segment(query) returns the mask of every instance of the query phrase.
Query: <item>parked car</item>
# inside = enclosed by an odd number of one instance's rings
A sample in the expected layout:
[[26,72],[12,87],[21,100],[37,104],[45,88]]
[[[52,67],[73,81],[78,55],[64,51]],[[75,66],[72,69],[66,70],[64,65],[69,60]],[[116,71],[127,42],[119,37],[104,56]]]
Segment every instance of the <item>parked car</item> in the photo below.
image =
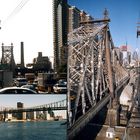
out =
[[57,84],[64,85],[62,84],[67,85],[67,80],[65,79],[60,79],[56,82],[59,83]]
[[58,83],[54,85],[53,88],[54,92],[57,93],[66,93],[67,91],[67,85],[65,84],[58,84]]
[[27,88],[32,90],[38,92],[37,87],[36,85],[32,84],[27,84],[20,87],[25,88]]
[[38,93],[32,90],[27,88],[15,87],[8,87],[0,89],[0,94],[36,94]]
[[20,87],[27,84],[28,82],[26,78],[16,78],[14,82],[14,86]]

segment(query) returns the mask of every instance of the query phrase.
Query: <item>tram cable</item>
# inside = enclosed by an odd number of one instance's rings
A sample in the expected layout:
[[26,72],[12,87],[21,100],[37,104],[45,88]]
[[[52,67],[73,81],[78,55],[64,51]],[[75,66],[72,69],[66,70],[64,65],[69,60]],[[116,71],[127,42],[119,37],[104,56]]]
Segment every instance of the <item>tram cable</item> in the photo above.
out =
[[18,13],[19,13],[20,10],[26,5],[29,0],[22,0],[17,6],[10,14],[10,15],[2,22],[4,26],[6,22],[7,22],[12,18]]

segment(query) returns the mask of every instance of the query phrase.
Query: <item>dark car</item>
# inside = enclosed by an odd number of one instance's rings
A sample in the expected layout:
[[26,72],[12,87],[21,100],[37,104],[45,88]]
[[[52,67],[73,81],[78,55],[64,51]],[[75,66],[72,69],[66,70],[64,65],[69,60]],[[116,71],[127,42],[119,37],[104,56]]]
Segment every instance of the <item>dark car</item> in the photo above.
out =
[[27,84],[27,79],[25,78],[16,78],[14,82],[14,86],[20,87]]
[[5,88],[0,89],[0,94],[36,94],[38,93],[30,89],[18,87],[7,87]]
[[32,84],[29,84],[21,86],[21,88],[25,88],[30,89],[34,91],[38,92],[37,87],[36,85]]

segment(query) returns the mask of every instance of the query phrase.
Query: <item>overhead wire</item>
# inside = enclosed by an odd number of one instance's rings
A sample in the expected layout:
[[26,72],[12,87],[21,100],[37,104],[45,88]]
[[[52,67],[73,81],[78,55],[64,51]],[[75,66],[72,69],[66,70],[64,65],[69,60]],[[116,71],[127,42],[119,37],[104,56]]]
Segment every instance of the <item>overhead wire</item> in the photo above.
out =
[[12,18],[25,6],[29,0],[22,0],[17,6],[10,14],[2,23],[4,24],[10,20]]

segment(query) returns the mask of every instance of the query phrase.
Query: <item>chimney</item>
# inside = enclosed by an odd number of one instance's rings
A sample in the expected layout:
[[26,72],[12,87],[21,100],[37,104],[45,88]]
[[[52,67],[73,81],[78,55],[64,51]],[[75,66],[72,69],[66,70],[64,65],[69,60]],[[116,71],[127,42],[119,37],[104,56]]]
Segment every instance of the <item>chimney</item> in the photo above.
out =
[[21,67],[24,67],[24,42],[21,42]]

